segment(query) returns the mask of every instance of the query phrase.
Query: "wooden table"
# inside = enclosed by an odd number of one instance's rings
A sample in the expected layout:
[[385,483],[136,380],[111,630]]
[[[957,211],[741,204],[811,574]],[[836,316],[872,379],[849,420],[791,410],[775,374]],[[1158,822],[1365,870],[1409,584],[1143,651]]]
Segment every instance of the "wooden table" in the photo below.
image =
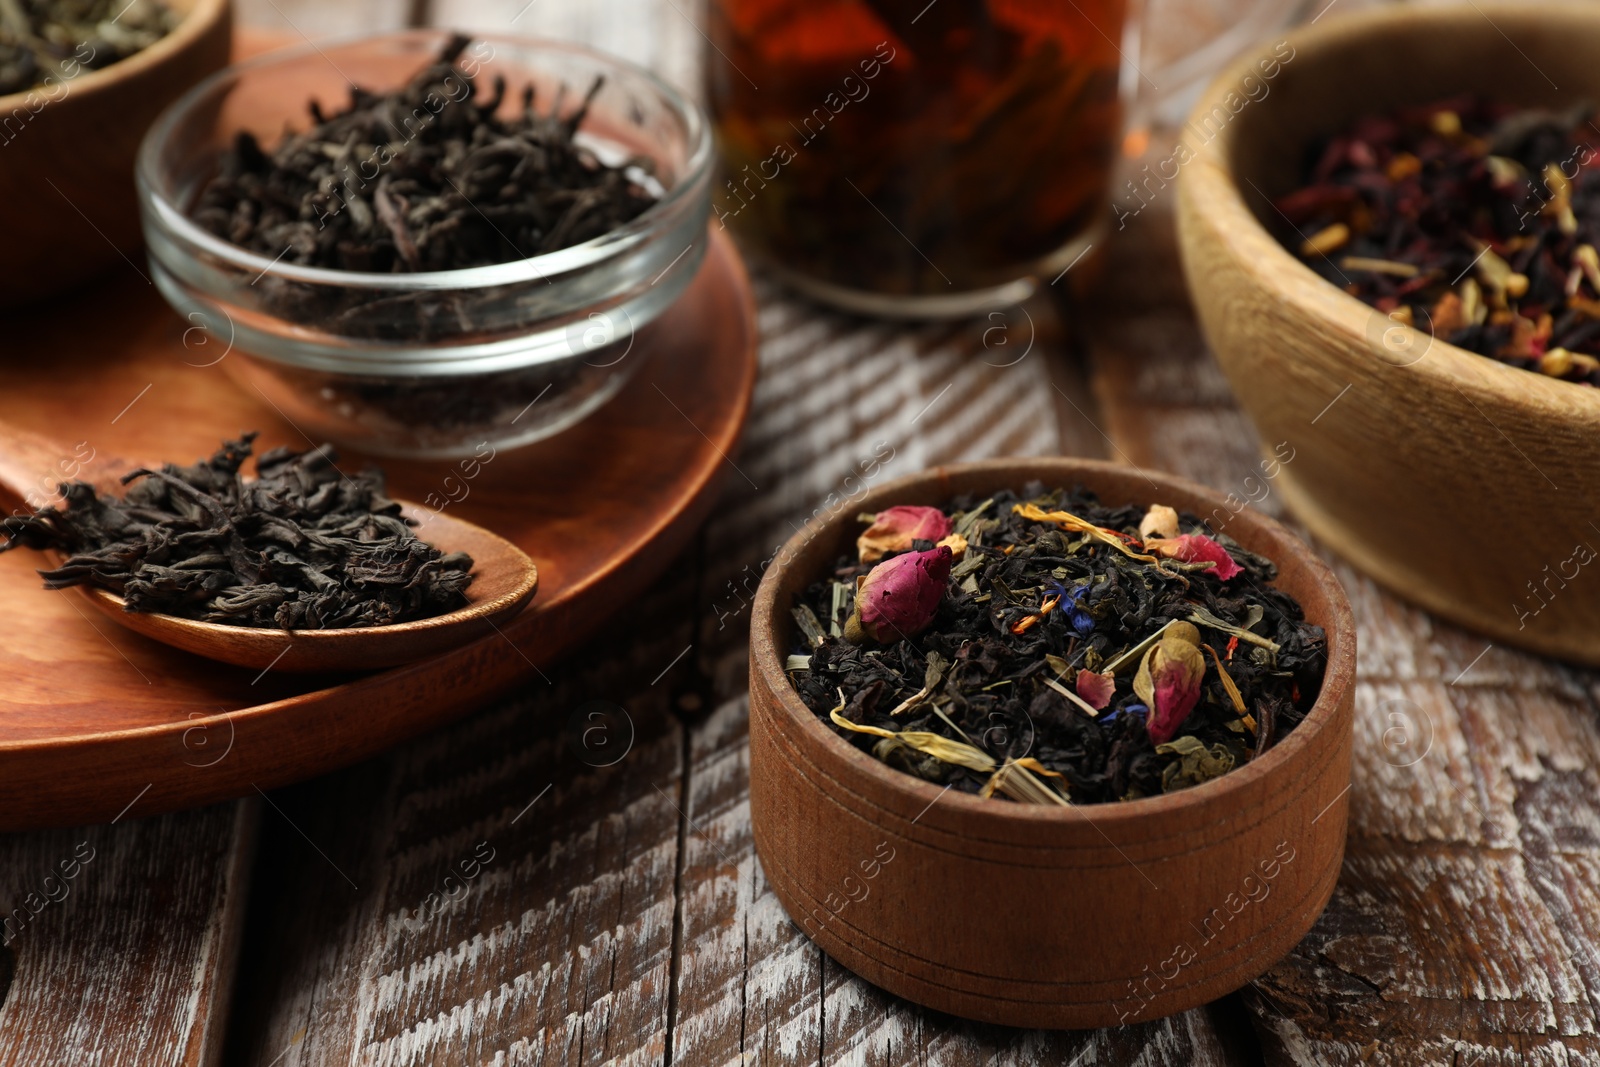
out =
[[[76,830],[0,837],[0,902],[37,901],[0,952],[0,1065],[422,1065],[830,1063],[1045,1064],[1600,1063],[1600,742],[1597,676],[1491,646],[1402,604],[1335,560],[1360,621],[1362,650],[1350,842],[1342,880],[1326,915],[1288,958],[1240,994],[1182,1016],[1099,1032],[1022,1032],[965,1023],[887,996],[823,957],[782,913],[751,850],[747,788],[745,628],[758,565],[867,457],[893,450],[884,477],[940,462],[1009,454],[1087,453],[1175,471],[1232,492],[1256,469],[1257,442],[1200,340],[1177,271],[1168,195],[1102,248],[1099,285],[1078,312],[1055,295],[997,320],[910,328],[839,317],[759,280],[763,373],[747,438],[717,515],[661,582],[567,663],[510,700],[366,764],[293,788],[195,812]],[[693,85],[698,38],[687,4],[564,0],[360,0],[346,4],[249,0],[245,21],[298,34],[426,21],[590,39]],[[45,893],[43,878],[76,858],[75,876]]]

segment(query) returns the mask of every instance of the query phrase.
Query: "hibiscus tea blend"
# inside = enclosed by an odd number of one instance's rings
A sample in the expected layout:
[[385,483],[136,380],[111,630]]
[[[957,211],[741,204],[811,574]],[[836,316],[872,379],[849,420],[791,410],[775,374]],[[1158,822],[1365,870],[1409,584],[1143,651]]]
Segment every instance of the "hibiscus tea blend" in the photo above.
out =
[[1086,491],[1048,491],[1036,484],[985,499],[958,498],[947,508],[896,506],[861,519],[869,524],[831,576],[810,586],[793,609],[798,635],[786,669],[806,705],[862,750],[906,773],[972,793],[1044,804],[1095,803],[1135,799],[1194,786],[1256,758],[1303,720],[1319,694],[1326,661],[1326,636],[1287,594],[1271,586],[1276,566],[1168,506],[1106,507]]
[[1396,320],[1470,351],[1559,379],[1600,385],[1600,173],[1595,166],[1600,134],[1587,102],[1560,113],[1518,108],[1477,98],[1460,98],[1360,119],[1314,149],[1306,176],[1307,185],[1275,201],[1280,216],[1295,228],[1284,241],[1317,273]]
[[56,568],[40,572],[52,590],[88,583],[124,597],[127,611],[161,613],[224,625],[308,629],[380,626],[434,616],[464,607],[474,561],[464,553],[443,554],[417,537],[396,502],[385,497],[383,474],[370,469],[349,476],[339,470],[331,446],[300,453],[277,447],[256,457],[257,478],[248,482],[239,475],[255,435],[251,432],[193,466],[134,470],[122,480],[131,486],[122,499],[107,499],[83,481],[62,486],[66,510],[53,507],[0,520],[1,551],[19,547],[57,551],[66,558]]

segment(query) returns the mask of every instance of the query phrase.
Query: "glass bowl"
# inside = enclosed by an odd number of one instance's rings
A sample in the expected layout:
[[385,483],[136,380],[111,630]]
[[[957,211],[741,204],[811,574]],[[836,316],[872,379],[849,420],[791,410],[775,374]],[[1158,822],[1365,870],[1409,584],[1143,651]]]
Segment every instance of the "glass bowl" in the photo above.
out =
[[[238,133],[248,130],[269,151],[286,132],[307,129],[311,100],[329,114],[345,107],[353,86],[382,93],[400,86],[438,55],[451,34],[419,29],[289,49],[233,66],[197,85],[164,113],[143,141],[136,167],[141,217],[155,284],[179,313],[213,338],[210,345],[191,344],[195,365],[219,364],[247,389],[257,391],[302,433],[375,454],[423,458],[452,458],[529,443],[561,431],[601,407],[656,348],[654,322],[688,287],[706,250],[711,148],[707,122],[697,107],[645,69],[575,44],[488,36],[475,38],[456,63],[488,95],[497,76],[507,82],[502,111],[520,108],[523,86],[532,85],[543,112],[555,102],[568,114],[597,77],[604,79],[576,139],[608,164],[640,158],[650,161],[661,198],[634,220],[581,244],[521,260],[460,270],[408,273],[371,273],[295,266],[229,243],[197,225],[186,214]],[[377,179],[383,157],[377,152],[360,162],[362,178]]]

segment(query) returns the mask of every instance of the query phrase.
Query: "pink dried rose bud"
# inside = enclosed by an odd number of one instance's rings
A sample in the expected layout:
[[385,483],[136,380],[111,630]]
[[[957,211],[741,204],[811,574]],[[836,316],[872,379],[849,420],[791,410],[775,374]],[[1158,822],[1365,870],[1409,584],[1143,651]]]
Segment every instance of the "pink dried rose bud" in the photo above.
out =
[[907,551],[919,539],[937,543],[950,535],[952,523],[940,509],[934,507],[901,505],[889,508],[876,514],[871,526],[858,537],[857,543],[860,563],[875,563],[890,553]]
[[1242,569],[1221,544],[1209,537],[1201,534],[1183,534],[1173,538],[1148,540],[1144,542],[1146,550],[1161,556],[1185,562],[1209,562],[1215,564],[1211,572],[1221,581],[1226,581],[1240,573]]
[[1200,635],[1196,627],[1187,622],[1176,622],[1168,628],[1158,643],[1145,654],[1133,682],[1133,690],[1148,707],[1147,728],[1152,741],[1159,746],[1173,739],[1199,700],[1205,668],[1205,659],[1199,647]]
[[1115,684],[1114,678],[1110,675],[1084,669],[1080,669],[1076,677],[1075,688],[1078,696],[1097,711],[1102,710],[1109,704],[1114,694]]
[[854,613],[846,623],[844,637],[856,644],[872,641],[883,644],[916,635],[931,623],[944,596],[952,567],[953,555],[948,547],[938,547],[931,550],[905,553],[879,563],[872,571],[858,580]]

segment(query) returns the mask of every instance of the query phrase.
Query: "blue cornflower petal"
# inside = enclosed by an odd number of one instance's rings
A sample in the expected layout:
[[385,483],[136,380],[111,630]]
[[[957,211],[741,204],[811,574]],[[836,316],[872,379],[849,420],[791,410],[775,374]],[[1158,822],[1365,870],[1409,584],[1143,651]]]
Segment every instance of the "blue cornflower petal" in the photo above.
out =
[[1101,716],[1098,721],[1102,723],[1110,723],[1125,713],[1142,717],[1148,713],[1148,707],[1142,704],[1134,703],[1119,708],[1106,715]]

